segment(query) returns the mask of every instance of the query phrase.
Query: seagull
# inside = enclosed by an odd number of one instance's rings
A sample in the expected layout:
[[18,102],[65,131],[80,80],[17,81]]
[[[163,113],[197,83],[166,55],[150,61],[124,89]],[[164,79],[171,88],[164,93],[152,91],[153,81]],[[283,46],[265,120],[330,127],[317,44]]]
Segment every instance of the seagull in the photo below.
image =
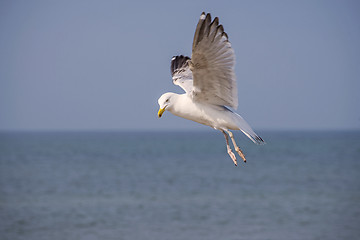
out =
[[248,123],[238,114],[234,111],[238,108],[238,100],[236,78],[234,70],[235,62],[235,55],[230,43],[222,25],[220,25],[218,17],[215,17],[212,22],[210,13],[202,12],[196,28],[193,41],[191,58],[182,55],[178,56],[174,56],[171,60],[171,68],[172,80],[174,84],[180,86],[186,93],[180,94],[169,92],[162,95],[158,100],[159,107],[158,116],[160,118],[166,110],[177,116],[203,124],[211,127],[222,132],[226,139],[227,152],[234,163],[237,167],[237,159],[230,146],[229,141],[230,137],[235,150],[245,163],[246,161],[245,155],[237,145],[232,132],[229,130],[239,130],[243,133],[255,143],[260,144],[264,143],[263,139],[255,133]]

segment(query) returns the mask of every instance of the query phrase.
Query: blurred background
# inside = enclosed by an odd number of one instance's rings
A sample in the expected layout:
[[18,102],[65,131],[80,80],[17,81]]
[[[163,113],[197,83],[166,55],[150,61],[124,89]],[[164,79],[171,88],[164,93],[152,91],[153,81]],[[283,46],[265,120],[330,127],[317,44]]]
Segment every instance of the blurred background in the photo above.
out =
[[236,71],[238,81],[239,103],[238,111],[254,128],[267,130],[276,129],[360,129],[359,93],[360,85],[360,2],[354,1],[148,1],[0,1],[0,130],[91,130],[208,129],[197,124],[167,114],[159,121],[156,114],[158,109],[157,99],[162,93],[170,91],[181,93],[182,89],[172,85],[170,70],[170,60],[172,56],[182,54],[190,56],[193,36],[198,19],[202,11],[210,12],[213,17],[218,16],[228,35],[237,56]]

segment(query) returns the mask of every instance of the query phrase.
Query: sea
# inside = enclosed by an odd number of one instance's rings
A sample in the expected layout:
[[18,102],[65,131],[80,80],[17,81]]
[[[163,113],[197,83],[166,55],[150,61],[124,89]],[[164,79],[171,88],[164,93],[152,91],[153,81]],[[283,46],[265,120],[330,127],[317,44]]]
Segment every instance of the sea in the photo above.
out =
[[190,240],[236,240],[240,239],[253,240],[327,240],[360,239],[360,131],[259,131],[261,137],[266,141],[265,145],[255,145],[239,132],[234,133],[238,143],[248,160],[244,164],[239,156],[239,165],[235,167],[226,150],[225,139],[220,132],[165,131],[127,132],[0,132],[0,240],[142,240]]

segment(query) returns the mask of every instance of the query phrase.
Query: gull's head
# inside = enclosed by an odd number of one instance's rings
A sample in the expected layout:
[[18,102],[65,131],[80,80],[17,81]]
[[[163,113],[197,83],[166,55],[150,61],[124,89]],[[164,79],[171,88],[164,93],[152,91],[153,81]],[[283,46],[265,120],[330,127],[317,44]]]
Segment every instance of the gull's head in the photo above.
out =
[[170,109],[168,108],[171,107],[172,103],[172,96],[175,94],[173,93],[165,93],[158,99],[158,103],[160,108],[158,112],[158,117],[160,118],[166,109]]

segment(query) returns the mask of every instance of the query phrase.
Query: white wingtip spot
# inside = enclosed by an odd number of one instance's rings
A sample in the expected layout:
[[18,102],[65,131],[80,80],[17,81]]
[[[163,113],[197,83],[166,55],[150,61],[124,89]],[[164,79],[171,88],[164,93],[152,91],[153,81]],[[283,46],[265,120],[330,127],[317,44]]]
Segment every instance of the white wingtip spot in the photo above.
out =
[[175,60],[176,57],[175,56],[170,60]]
[[200,20],[204,20],[206,16],[204,15],[206,14],[202,14],[200,17]]

